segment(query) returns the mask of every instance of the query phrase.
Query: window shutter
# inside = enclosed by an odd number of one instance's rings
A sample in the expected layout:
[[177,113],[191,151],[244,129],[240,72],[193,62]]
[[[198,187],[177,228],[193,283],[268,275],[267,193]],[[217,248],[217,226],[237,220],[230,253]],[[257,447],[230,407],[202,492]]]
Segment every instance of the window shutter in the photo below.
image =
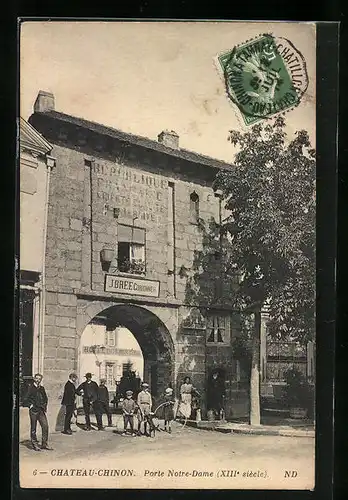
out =
[[118,234],[117,236],[118,242],[122,242],[142,244],[143,246],[145,243],[145,230],[143,229],[133,227],[119,224],[118,227]]
[[145,230],[138,228],[133,228],[132,243],[141,244],[141,245],[145,245]]
[[118,242],[126,242],[131,243],[131,235],[132,237],[131,230],[132,229],[130,226],[120,225],[119,223],[117,230],[117,236]]

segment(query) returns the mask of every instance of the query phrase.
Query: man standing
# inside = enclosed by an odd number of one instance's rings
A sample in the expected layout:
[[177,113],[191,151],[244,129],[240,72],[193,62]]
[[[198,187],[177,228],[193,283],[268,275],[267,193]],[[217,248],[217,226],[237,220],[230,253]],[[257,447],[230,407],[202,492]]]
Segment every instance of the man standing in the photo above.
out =
[[92,373],[86,373],[85,377],[86,381],[80,384],[76,391],[77,394],[82,395],[83,399],[83,407],[85,415],[86,425],[85,429],[90,432],[91,428],[90,415],[90,407],[92,403],[94,412],[96,416],[98,427],[99,429],[100,419],[100,415],[98,405],[98,386],[96,382],[92,381]]
[[137,404],[139,408],[138,415],[138,433],[140,436],[141,426],[141,422],[144,422],[144,435],[149,436],[148,427],[148,417],[150,416],[152,405],[152,399],[151,395],[149,391],[149,384],[142,382],[142,391],[138,395],[137,400]]
[[112,427],[112,416],[110,411],[109,396],[108,388],[105,386],[106,380],[101,378],[100,383],[98,390],[98,395],[99,407],[101,423],[102,425],[102,416],[104,412],[106,413],[108,420],[108,427]]
[[[43,376],[37,372],[34,377],[34,383],[29,386],[25,399],[26,404],[29,408],[30,426],[30,433],[32,446],[35,451],[48,450],[53,450],[48,445],[48,439],[49,429],[46,415],[48,400],[46,392],[44,388],[41,384]],[[36,429],[37,431],[37,421],[40,424],[42,432],[42,443],[40,448],[38,443]]]
[[76,389],[75,385],[77,380],[77,376],[74,372],[69,375],[69,378],[64,387],[64,392],[61,404],[65,406],[66,410],[65,414],[64,427],[63,434],[70,435],[72,434],[71,425],[71,420],[75,407]]
[[208,409],[214,411],[215,417],[219,418],[220,414],[223,409],[224,383],[224,381],[220,373],[216,369],[212,374],[212,375],[209,381],[208,390]]

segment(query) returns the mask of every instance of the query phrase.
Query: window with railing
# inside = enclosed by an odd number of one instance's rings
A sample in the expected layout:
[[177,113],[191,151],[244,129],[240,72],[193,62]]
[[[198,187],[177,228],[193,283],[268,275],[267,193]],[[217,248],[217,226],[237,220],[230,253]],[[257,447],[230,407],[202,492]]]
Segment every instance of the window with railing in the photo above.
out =
[[145,230],[137,227],[123,225],[119,224],[118,227],[118,248],[117,256],[118,270],[125,273],[144,275],[146,270],[145,265]]

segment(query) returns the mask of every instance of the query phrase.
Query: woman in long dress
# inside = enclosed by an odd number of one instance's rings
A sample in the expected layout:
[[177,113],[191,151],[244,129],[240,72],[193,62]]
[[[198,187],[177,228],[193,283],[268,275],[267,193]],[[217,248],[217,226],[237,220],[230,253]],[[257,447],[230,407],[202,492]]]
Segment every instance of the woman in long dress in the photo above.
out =
[[178,416],[182,416],[187,419],[189,419],[191,415],[192,409],[192,394],[196,391],[191,382],[190,377],[186,376],[183,383],[180,387],[180,401],[178,409]]

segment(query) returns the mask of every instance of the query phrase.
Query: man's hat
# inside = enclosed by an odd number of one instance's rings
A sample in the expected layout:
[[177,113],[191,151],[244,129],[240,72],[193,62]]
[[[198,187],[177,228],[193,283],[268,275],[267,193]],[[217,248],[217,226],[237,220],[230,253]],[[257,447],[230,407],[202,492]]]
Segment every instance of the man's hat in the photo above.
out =
[[145,382],[144,381],[141,385],[144,387],[149,387],[149,384]]
[[171,388],[167,388],[165,391],[166,395],[167,393],[168,395],[173,393],[173,389]]
[[92,378],[92,374],[89,372],[88,372],[85,374],[85,378]]
[[126,393],[126,395],[133,395],[133,391],[129,390],[127,390]]

